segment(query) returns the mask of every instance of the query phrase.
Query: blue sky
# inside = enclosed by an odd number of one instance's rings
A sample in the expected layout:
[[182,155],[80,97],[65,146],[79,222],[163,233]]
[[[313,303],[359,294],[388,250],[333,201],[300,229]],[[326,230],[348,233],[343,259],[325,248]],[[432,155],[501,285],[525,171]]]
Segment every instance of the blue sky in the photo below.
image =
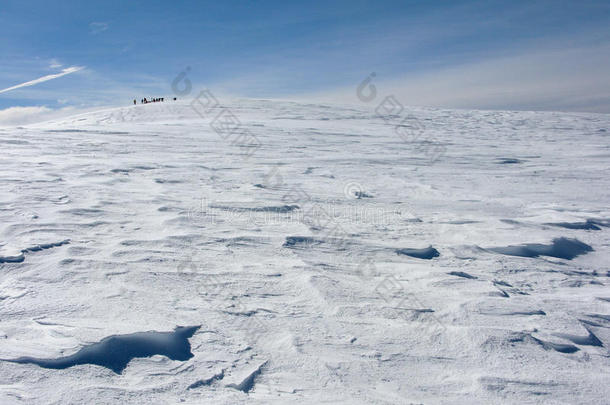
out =
[[[76,108],[125,104],[134,98],[171,95],[171,81],[188,66],[190,79],[196,86],[209,88],[218,93],[245,97],[311,99],[358,103],[353,90],[373,70],[383,92],[396,95],[405,104],[463,108],[557,110],[610,112],[610,1],[359,1],[175,1],[23,1],[3,0],[0,4],[0,110],[12,107]],[[2,92],[2,90],[49,75],[58,75],[52,79]]]

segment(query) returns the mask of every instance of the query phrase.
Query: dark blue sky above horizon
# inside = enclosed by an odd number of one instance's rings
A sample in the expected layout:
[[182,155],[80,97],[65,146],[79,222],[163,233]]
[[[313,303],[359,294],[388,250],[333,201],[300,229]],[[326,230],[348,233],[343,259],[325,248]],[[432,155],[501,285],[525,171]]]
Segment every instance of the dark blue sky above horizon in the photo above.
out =
[[[188,66],[193,84],[244,97],[297,97],[311,93],[337,95],[354,87],[372,70],[399,94],[404,83],[404,99],[415,104],[481,108],[597,110],[595,103],[610,106],[610,86],[606,75],[610,34],[610,1],[329,1],[295,2],[270,1],[176,2],[149,1],[4,1],[0,6],[0,47],[2,51],[0,71],[0,90],[75,66],[85,67],[80,71],[33,85],[0,93],[0,109],[16,106],[79,107],[122,103],[129,99],[153,95],[168,96],[173,78]],[[451,97],[464,78],[482,80],[462,90],[460,100]],[[530,96],[531,88],[548,78],[554,78]],[[597,93],[591,97],[589,88],[596,88]],[[425,93],[418,100],[413,92]]]

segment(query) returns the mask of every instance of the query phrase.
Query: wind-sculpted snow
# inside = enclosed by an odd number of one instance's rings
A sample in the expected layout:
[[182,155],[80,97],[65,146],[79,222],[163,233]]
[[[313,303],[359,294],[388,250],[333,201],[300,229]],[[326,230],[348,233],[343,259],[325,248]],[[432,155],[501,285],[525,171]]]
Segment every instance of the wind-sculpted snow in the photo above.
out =
[[551,342],[538,339],[528,334],[527,336],[546,350],[554,350],[561,353],[570,354],[579,351],[579,348],[573,345],[568,344],[556,343]]
[[33,252],[37,252],[43,250],[61,246],[69,243],[69,240],[63,240],[63,241],[52,243],[46,243],[40,244],[26,248],[21,250],[19,254],[12,256],[0,256],[0,263],[22,263],[25,259],[25,254]]
[[574,343],[574,344],[592,346],[596,346],[600,347],[604,345],[598,338],[590,329],[590,328],[583,324],[585,331],[586,329],[587,335],[583,336],[568,334],[560,333],[554,334],[557,336],[570,341]]
[[259,365],[251,371],[246,374],[240,381],[233,383],[227,384],[227,387],[233,388],[242,392],[247,393],[251,391],[254,387],[256,377],[261,373],[267,362],[263,362],[263,363]]
[[[401,112],[391,112],[393,99],[379,87],[376,101],[353,106],[262,100],[223,100],[209,90],[194,91],[183,101],[111,108],[26,127],[0,129],[0,358],[20,362],[0,361],[0,404],[48,403],[348,403],[352,404],[467,403],[605,403],[610,395],[608,382],[610,331],[610,263],[608,115],[587,114],[450,110],[403,107]],[[171,330],[177,325],[202,325],[197,329]]]

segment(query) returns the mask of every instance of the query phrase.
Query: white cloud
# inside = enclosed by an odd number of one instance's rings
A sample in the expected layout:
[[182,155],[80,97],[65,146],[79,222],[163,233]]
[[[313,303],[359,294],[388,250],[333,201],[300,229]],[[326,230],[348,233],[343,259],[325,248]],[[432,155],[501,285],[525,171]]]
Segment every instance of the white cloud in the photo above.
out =
[[109,24],[105,22],[91,22],[89,25],[90,33],[94,35],[95,35],[107,30],[109,28]]
[[606,68],[610,63],[610,46],[585,49],[563,49],[555,51],[538,52],[488,60],[484,62],[451,68],[390,81],[383,87],[389,92],[395,93],[405,104],[465,108],[519,109],[544,110],[561,110],[603,112],[610,112],[610,78]]
[[53,69],[61,68],[63,65],[56,59],[51,59],[49,63],[49,67]]
[[[574,48],[560,47],[553,50],[528,51],[510,56],[490,58],[478,62],[408,74],[398,78],[385,78],[378,72],[373,84],[377,87],[377,97],[371,104],[377,105],[385,96],[394,95],[403,105],[475,109],[577,111],[610,113],[610,76],[607,71],[610,61],[610,45]],[[313,100],[330,101],[354,104],[362,104],[355,95],[359,82],[350,87],[301,96]]]
[[73,66],[64,69],[59,73],[44,76],[34,80],[26,82],[4,89],[0,90],[0,93],[8,92],[9,91],[24,87],[31,86],[47,81],[55,79],[78,71],[83,69],[84,67],[77,66]]
[[0,126],[8,127],[31,124],[37,123],[69,116],[89,111],[90,110],[77,108],[70,106],[57,109],[49,108],[45,106],[32,106],[26,107],[16,106],[0,110]]

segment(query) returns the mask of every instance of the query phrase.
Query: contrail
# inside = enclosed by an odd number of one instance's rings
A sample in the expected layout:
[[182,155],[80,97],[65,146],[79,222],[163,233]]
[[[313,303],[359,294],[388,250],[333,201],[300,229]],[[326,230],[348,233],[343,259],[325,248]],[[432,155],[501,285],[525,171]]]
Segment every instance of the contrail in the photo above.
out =
[[84,68],[83,66],[74,66],[63,69],[60,73],[58,73],[44,76],[37,79],[19,84],[2,90],[0,90],[0,93],[2,93],[23,87],[31,86],[43,82],[58,78],[66,75],[72,73],[76,72]]

